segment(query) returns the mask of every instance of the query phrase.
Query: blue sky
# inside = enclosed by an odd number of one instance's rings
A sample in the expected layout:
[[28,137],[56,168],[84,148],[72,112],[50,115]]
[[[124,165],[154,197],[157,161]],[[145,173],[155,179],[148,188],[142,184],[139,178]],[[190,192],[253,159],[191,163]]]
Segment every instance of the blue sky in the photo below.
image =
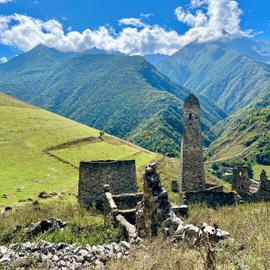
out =
[[10,58],[23,51],[28,51],[39,43],[64,51],[80,51],[94,46],[109,50],[118,50],[129,54],[162,53],[170,54],[187,44],[195,41],[202,42],[235,36],[253,36],[257,39],[270,40],[270,0],[169,0],[165,1],[159,0],[40,0],[0,0],[0,57]]

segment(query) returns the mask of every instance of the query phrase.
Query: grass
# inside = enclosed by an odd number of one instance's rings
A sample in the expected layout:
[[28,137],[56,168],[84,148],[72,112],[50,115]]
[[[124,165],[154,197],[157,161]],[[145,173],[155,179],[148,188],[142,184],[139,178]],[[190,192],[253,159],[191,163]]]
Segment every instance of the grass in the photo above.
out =
[[[270,248],[270,203],[254,203],[252,204],[246,204],[231,208],[227,207],[221,208],[217,210],[213,210],[200,205],[194,206],[190,208],[190,216],[187,221],[201,226],[204,221],[210,224],[216,223],[222,228],[228,230],[231,234],[231,238],[224,241],[220,242],[216,248],[216,258],[217,270],[235,270],[242,269],[265,270],[270,269],[270,262],[269,258]],[[134,251],[127,260],[115,261],[111,262],[107,269],[114,270],[118,269],[121,270],[150,269],[165,270],[175,269],[182,270],[186,269],[203,270],[203,261],[204,250],[191,249],[184,245],[178,247],[174,247],[162,238],[147,241],[140,249]]]
[[[48,192],[77,192],[78,174],[78,170],[44,153],[43,149],[69,141],[89,137],[99,137],[99,131],[49,112],[32,106],[0,93],[0,188],[1,192],[0,197],[0,208],[30,198],[36,198],[39,193],[44,190]],[[111,136],[106,135],[107,140],[97,143],[84,144],[51,152],[65,158],[78,166],[80,160],[95,159],[135,159],[138,170],[147,163],[160,158],[155,154]],[[15,186],[22,186],[23,190],[18,193]],[[2,197],[2,193],[8,194],[8,200]]]
[[260,175],[262,170],[265,170],[267,175],[270,177],[270,166],[262,165],[255,163],[252,168],[253,168],[254,176],[254,178],[258,180],[259,178],[260,180]]
[[[53,201],[39,202],[39,204],[35,206],[31,204],[24,206],[9,214],[5,214],[0,220],[0,245],[6,245],[12,243],[22,242],[27,240],[32,242],[40,240],[45,240],[56,243],[63,242],[79,245],[96,245],[119,241],[122,240],[122,234],[121,230],[108,224],[104,225],[104,218],[102,214],[94,209],[87,211],[79,206],[75,199],[65,198],[61,200],[59,199]],[[38,234],[38,236],[28,237],[24,230],[31,224],[50,217],[58,217],[69,224],[63,229],[59,229]],[[18,224],[22,227],[16,230],[14,230]]]
[[[190,215],[184,222],[195,224],[199,226],[206,222],[209,224],[218,224],[220,228],[227,230],[231,233],[231,238],[221,242],[216,247],[216,258],[217,270],[235,270],[242,269],[265,270],[270,269],[269,253],[270,251],[270,203],[247,203],[236,207],[224,207],[217,210],[210,209],[202,205],[194,205],[190,207]],[[36,206],[29,204],[27,207],[23,206],[18,211],[14,211],[1,217],[0,222],[0,245],[4,245],[20,241],[25,239],[25,235],[24,230],[30,223],[39,221],[46,218],[53,217],[59,218],[70,223],[65,229],[42,234],[27,240],[36,241],[41,239],[56,242],[66,242],[79,245],[94,245],[112,242],[116,242],[122,240],[122,236],[120,231],[111,227],[102,225],[104,221],[103,215],[97,212],[93,209],[88,212],[80,207],[75,201],[75,198],[71,198],[57,199],[53,201],[42,201]],[[170,243],[161,237],[151,239],[146,239],[142,246],[131,253],[127,259],[123,260],[118,260],[110,262],[106,269],[116,270],[155,269],[159,270],[168,269],[191,269],[198,270],[203,269],[204,255],[204,250],[200,248],[191,248],[182,243],[178,246],[174,246]],[[21,225],[22,229],[16,233],[13,232],[16,225]]]

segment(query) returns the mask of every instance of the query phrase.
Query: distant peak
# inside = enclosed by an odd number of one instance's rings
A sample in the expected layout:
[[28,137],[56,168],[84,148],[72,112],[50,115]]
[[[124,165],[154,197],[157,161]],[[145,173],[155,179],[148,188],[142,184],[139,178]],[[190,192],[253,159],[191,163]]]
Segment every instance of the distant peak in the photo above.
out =
[[190,94],[186,99],[184,103],[184,107],[192,107],[197,106],[195,107],[200,107],[199,99],[193,94]]
[[41,44],[37,45],[37,46],[33,48],[33,50],[38,49],[50,49],[50,48],[42,44]]

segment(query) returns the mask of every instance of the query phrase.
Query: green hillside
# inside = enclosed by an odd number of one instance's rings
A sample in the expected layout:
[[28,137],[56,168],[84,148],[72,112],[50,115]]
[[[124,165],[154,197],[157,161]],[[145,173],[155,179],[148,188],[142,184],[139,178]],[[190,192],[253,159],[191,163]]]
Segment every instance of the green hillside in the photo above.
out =
[[[105,135],[103,140],[99,140],[99,131],[38,108],[32,106],[0,93],[0,187],[1,193],[0,200],[0,204],[14,203],[31,198],[35,199],[40,191],[57,192],[77,192],[78,172],[77,168],[80,160],[100,159],[135,159],[138,171],[140,171],[144,165],[154,160],[160,160],[159,156],[136,146],[125,142],[109,135]],[[60,150],[57,146],[68,141],[68,144]],[[15,186],[23,186],[23,191],[17,191]],[[8,194],[8,199],[2,198],[4,193]],[[141,174],[137,174],[141,179]]]
[[268,95],[264,98],[258,100],[251,105],[233,114],[227,119],[220,123],[216,128],[216,132],[221,137],[210,145],[209,152],[210,157],[208,161],[238,161],[243,159],[252,164],[255,173],[255,177],[258,178],[260,171],[264,168],[270,173],[270,149],[269,145],[270,135],[270,126],[269,122],[270,118],[270,96]]
[[270,66],[266,64],[256,61],[234,50],[209,43],[210,44],[191,44],[185,47],[173,55],[161,61],[156,65],[159,71],[165,74],[173,80],[177,82],[198,94],[207,97],[211,100],[216,102],[219,107],[229,114],[252,103],[255,98],[261,97],[266,94],[270,84]]
[[[182,110],[181,105],[189,93],[189,91],[173,82],[156,70],[154,66],[138,56],[113,55],[90,52],[68,56],[62,53],[58,54],[50,49],[43,46],[39,46],[29,52],[17,57],[6,64],[0,65],[0,88],[5,90],[5,92],[21,99],[82,123],[138,144],[150,150],[164,153],[171,152],[178,155],[179,149],[179,139],[182,129]],[[209,102],[202,100],[202,119],[205,142],[207,144],[216,137],[211,131],[212,126],[225,117],[225,113]],[[22,66],[18,72],[18,62],[23,64],[25,72],[21,73]],[[50,66],[44,72],[39,72],[44,65]],[[146,134],[150,131],[155,135],[146,138]]]

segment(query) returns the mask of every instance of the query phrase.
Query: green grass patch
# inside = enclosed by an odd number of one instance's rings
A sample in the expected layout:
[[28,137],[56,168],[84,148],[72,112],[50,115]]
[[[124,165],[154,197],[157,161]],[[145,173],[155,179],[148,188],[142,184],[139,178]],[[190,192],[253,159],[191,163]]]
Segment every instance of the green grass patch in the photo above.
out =
[[[45,240],[56,243],[61,242],[65,242],[71,244],[84,245],[88,244],[93,245],[103,244],[111,242],[117,242],[123,239],[122,232],[119,228],[115,228],[110,224],[104,225],[104,217],[102,213],[98,212],[94,209],[88,211],[80,207],[78,203],[71,202],[67,202],[67,200],[55,200],[51,201],[41,202],[37,205],[33,206],[32,204],[19,208],[14,212],[3,215],[0,221],[0,245],[5,245],[16,242]],[[31,223],[35,223],[51,217],[59,218],[68,223],[66,227],[62,229],[52,230],[30,237],[26,233],[26,229]],[[20,227],[15,228],[19,225]]]
[[[99,137],[99,131],[49,112],[18,101],[4,95],[0,95],[0,150],[2,154],[0,156],[0,207],[8,206],[30,198],[35,199],[41,191],[54,192],[77,192],[78,176],[78,170],[44,153],[43,149],[70,141],[88,137]],[[79,145],[53,152],[73,163],[78,165],[80,160],[103,159],[136,159],[136,164],[138,169],[157,158],[156,154],[149,152],[111,136],[107,135],[108,141],[104,141],[99,143],[79,144]],[[15,186],[22,186],[23,190],[18,192]],[[9,195],[7,200],[2,197],[3,192]]]
[[259,178],[260,180],[260,175],[262,170],[265,170],[267,175],[270,176],[270,165],[267,166],[267,165],[254,164],[252,168],[253,168],[254,178],[258,180]]

